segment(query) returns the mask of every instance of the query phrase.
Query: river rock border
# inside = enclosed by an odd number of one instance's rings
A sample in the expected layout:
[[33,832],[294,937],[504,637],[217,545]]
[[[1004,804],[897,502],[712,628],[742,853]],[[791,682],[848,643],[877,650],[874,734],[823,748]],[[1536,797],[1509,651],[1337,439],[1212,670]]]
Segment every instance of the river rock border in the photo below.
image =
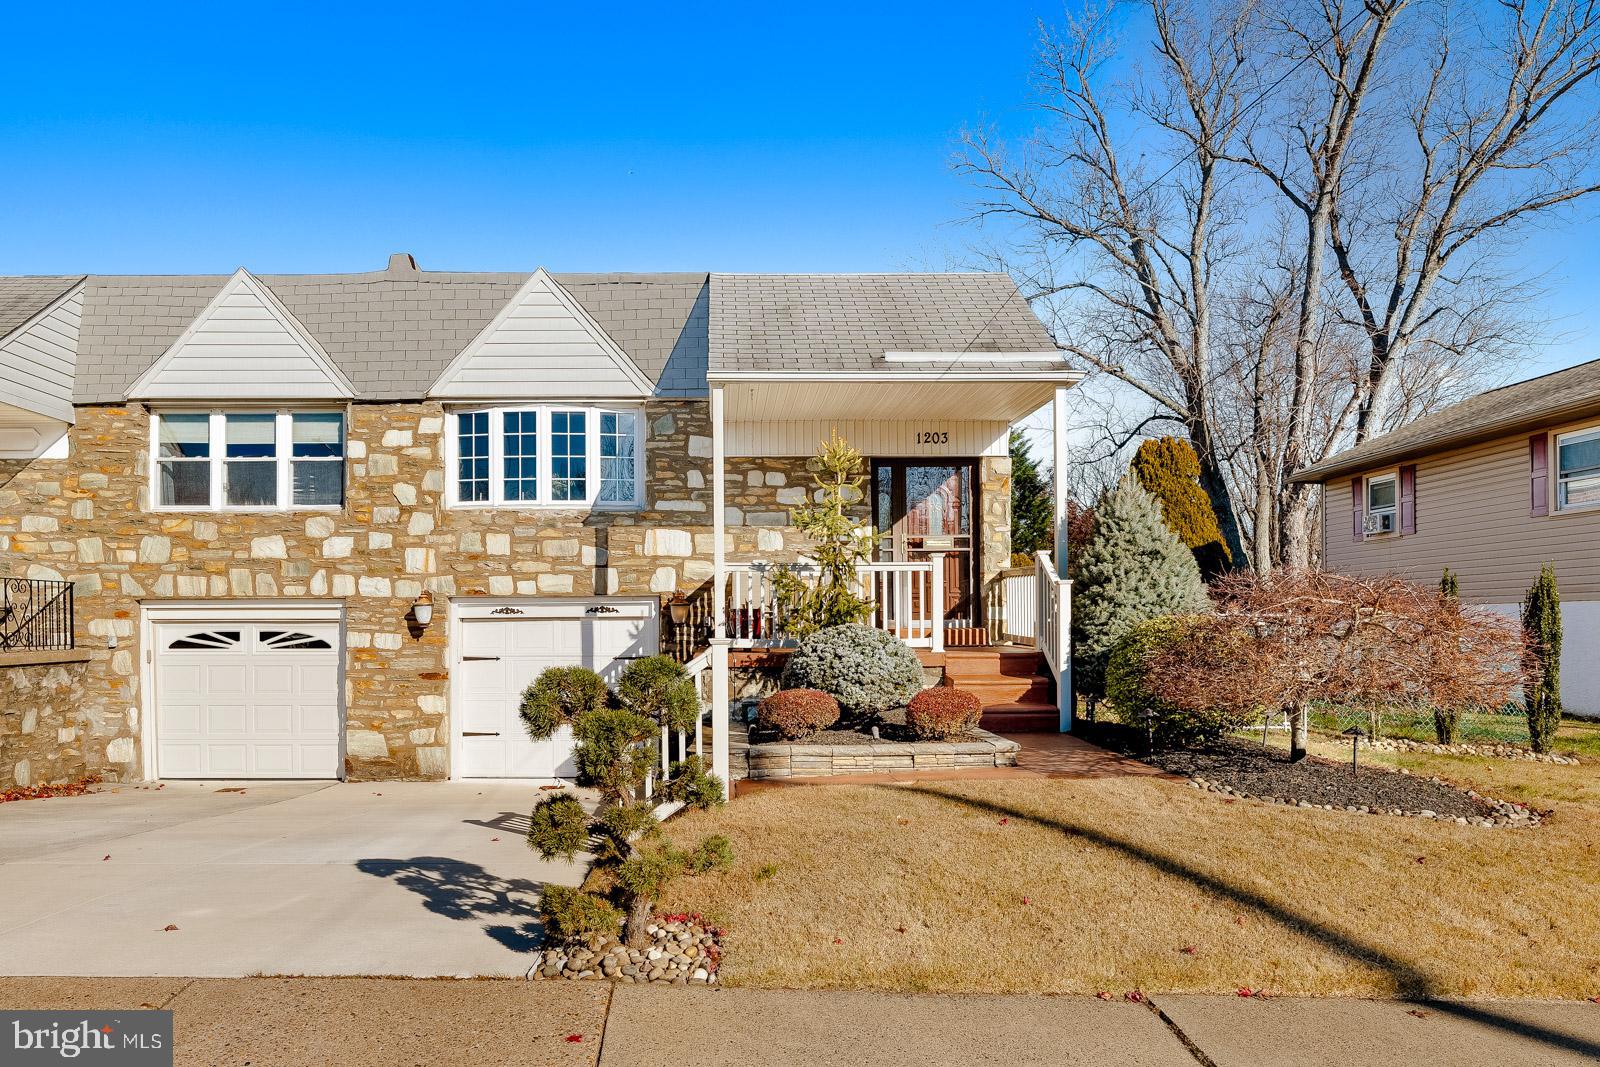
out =
[[[1197,776],[1187,779],[1191,787],[1237,799],[1255,800],[1266,803],[1311,810],[1338,811],[1355,814],[1382,815],[1432,819],[1464,826],[1471,825],[1487,828],[1498,827],[1530,827],[1539,825],[1542,821],[1541,813],[1520,804],[1496,800],[1469,789],[1464,791],[1466,795],[1490,806],[1493,815],[1476,817],[1442,815],[1428,809],[1412,810],[1356,805],[1315,804],[1304,800],[1297,801],[1277,796],[1258,796]],[[1441,778],[1430,776],[1427,781],[1456,788]],[[1405,769],[1390,773],[1409,774]]]
[[1455,755],[1467,755],[1516,760],[1533,761],[1564,765],[1580,765],[1579,758],[1551,753],[1536,753],[1527,748],[1507,743],[1485,744],[1465,743],[1445,744],[1417,741],[1405,738],[1381,738],[1365,742],[1365,747],[1383,751],[1413,752]]
[[885,774],[980,767],[1015,767],[1021,746],[1018,742],[975,728],[967,739],[959,741],[874,742],[863,744],[816,744],[801,742],[773,742],[751,745],[746,753],[749,779],[775,779],[865,774]]
[[698,915],[660,917],[646,928],[653,942],[647,949],[631,948],[611,936],[588,942],[575,942],[542,950],[528,974],[531,980],[588,979],[608,980],[625,983],[654,983],[676,985],[715,985],[722,959],[721,930],[703,923]]

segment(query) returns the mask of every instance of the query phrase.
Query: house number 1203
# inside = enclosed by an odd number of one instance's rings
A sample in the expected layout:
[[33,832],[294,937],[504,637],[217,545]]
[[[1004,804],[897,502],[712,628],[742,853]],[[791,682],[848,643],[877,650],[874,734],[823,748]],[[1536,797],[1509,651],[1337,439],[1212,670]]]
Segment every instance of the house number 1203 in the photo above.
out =
[[916,435],[916,444],[921,445],[940,445],[949,443],[949,433],[945,431],[919,431]]

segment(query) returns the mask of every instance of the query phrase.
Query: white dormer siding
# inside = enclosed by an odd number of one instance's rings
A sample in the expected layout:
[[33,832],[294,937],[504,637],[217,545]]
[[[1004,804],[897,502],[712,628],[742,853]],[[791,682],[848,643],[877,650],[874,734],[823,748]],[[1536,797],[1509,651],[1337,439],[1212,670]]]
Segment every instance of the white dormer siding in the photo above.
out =
[[354,389],[315,339],[264,284],[241,268],[164,354],[129,389],[129,399],[342,399],[354,396]]
[[482,400],[545,398],[558,399],[594,398],[627,399],[648,397],[653,391],[652,383],[572,296],[541,267],[484,329],[442,373],[429,392],[433,397]]
[[84,286],[81,282],[0,342],[0,404],[65,423],[74,423],[72,396]]

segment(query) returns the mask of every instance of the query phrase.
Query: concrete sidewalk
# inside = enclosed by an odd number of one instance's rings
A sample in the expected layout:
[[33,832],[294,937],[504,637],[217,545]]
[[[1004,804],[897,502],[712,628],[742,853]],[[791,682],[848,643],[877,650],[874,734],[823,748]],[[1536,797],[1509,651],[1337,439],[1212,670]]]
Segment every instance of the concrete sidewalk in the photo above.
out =
[[1600,1006],[1584,1002],[1458,1002],[1418,1005],[1392,1001],[1156,996],[1152,1005],[1078,997],[951,997],[870,993],[684,988],[504,980],[308,979],[50,979],[0,978],[0,1008],[131,1009],[160,1006],[174,1010],[178,1065],[296,1067],[311,1063],[493,1067],[498,1064],[606,1067],[707,1067],[741,1063],[793,1067],[1087,1065],[1110,1067],[1393,1067],[1397,1065],[1564,1067],[1600,1060]]

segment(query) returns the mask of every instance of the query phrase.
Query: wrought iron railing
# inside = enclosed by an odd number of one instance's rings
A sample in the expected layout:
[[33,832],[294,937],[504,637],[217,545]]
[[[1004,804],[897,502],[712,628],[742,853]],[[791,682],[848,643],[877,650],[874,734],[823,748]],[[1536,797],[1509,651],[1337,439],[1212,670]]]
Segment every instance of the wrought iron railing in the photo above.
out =
[[45,651],[70,650],[75,647],[74,604],[74,582],[13,578],[2,578],[0,582],[0,651]]

